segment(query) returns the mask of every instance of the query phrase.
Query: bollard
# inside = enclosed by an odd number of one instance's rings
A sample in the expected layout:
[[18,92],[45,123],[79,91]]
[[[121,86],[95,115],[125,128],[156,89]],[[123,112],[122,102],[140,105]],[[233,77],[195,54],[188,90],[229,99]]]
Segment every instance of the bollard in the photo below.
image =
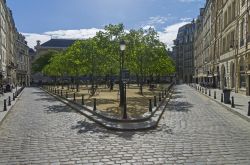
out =
[[161,102],[161,93],[159,93],[159,102]]
[[248,116],[250,116],[250,102],[248,102]]
[[11,106],[11,97],[9,95],[8,100],[8,106]]
[[211,96],[211,92],[209,88],[209,96]]
[[164,98],[164,92],[162,90],[162,98]]
[[223,104],[223,93],[221,93],[221,101]]
[[167,90],[165,88],[165,97],[167,94]]
[[66,92],[66,100],[68,97],[68,92]]
[[75,103],[76,99],[76,96],[74,92],[73,96],[73,100]]
[[96,111],[96,98],[94,98],[94,102],[93,111]]
[[61,96],[63,96],[63,93],[61,89]]
[[157,104],[157,100],[155,95],[154,97],[154,105],[156,108]]
[[207,88],[205,88],[205,94],[207,94]]
[[216,91],[214,91],[214,99],[216,99]]
[[231,105],[232,108],[235,108],[234,99],[233,95],[231,98],[232,98]]
[[152,102],[150,98],[149,100],[149,112],[153,113],[152,112]]
[[15,93],[13,93],[13,101],[15,101]]
[[4,99],[4,107],[3,111],[7,111],[6,99]]
[[82,105],[84,105],[84,95],[82,93]]

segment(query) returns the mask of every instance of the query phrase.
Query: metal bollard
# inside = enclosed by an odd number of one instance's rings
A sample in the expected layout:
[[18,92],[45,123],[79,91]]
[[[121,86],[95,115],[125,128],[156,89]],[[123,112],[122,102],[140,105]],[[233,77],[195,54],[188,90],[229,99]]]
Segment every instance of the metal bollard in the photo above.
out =
[[205,88],[205,94],[207,94],[207,88]]
[[216,99],[216,91],[214,91],[214,99]]
[[159,93],[159,102],[161,102],[161,93]]
[[66,92],[66,100],[68,97],[68,92]]
[[61,89],[61,96],[63,96],[63,93]]
[[73,100],[75,103],[76,99],[76,96],[74,92],[73,96]]
[[15,101],[15,93],[13,93],[13,101]]
[[154,97],[154,105],[156,108],[157,104],[157,100],[155,95]]
[[211,90],[209,88],[209,96],[211,96]]
[[250,102],[248,102],[248,116],[250,116]]
[[164,98],[164,92],[162,90],[162,98]]
[[82,93],[82,105],[84,105],[84,95]]
[[164,90],[165,93],[165,97],[167,94],[167,90],[165,88],[165,92]]
[[11,106],[11,97],[9,95],[8,100],[8,106]]
[[96,111],[96,98],[94,98],[94,102],[93,111]]
[[4,99],[4,107],[3,111],[7,111],[7,106],[6,99]]
[[150,98],[149,101],[149,112],[152,112],[152,102]]
[[223,104],[223,93],[221,93],[221,101]]
[[232,108],[235,108],[234,99],[233,95],[231,98],[232,98],[231,105]]

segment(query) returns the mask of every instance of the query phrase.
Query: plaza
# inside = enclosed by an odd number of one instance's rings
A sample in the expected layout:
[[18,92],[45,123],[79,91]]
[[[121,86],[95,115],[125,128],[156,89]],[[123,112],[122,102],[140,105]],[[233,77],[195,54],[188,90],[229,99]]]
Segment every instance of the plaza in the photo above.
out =
[[144,0],[130,1],[108,0],[104,2],[94,0],[78,1],[52,1],[48,0],[38,1],[0,0],[0,165],[32,164],[59,165],[69,164],[98,165],[144,165],[148,164],[165,165],[234,165],[250,165],[250,103],[249,50],[250,19],[249,14],[250,0],[202,0],[198,1],[188,0],[155,0],[145,2]]

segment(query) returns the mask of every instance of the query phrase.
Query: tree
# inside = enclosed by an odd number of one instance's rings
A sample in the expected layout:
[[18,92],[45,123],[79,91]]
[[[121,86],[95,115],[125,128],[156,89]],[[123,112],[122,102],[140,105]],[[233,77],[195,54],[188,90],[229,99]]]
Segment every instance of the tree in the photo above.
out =
[[47,64],[49,64],[50,59],[56,54],[59,52],[56,51],[51,51],[47,52],[48,53],[42,55],[38,58],[32,63],[32,72],[34,73],[38,72],[42,72],[42,71]]

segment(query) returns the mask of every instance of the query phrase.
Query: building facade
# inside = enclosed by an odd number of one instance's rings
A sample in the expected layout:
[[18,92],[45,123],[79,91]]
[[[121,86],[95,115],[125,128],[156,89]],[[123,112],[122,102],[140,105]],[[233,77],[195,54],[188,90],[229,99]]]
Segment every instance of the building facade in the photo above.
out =
[[176,77],[178,82],[181,83],[186,82],[184,83],[189,83],[193,82],[193,76],[194,68],[193,57],[194,59],[193,52],[193,42],[195,26],[194,20],[192,23],[185,25],[179,29],[178,33],[177,38],[178,39],[174,40],[173,55],[175,57],[176,69]]
[[[209,84],[222,89],[228,88],[243,94],[250,95],[250,16],[249,14],[250,0],[207,0],[205,6],[201,11],[196,21],[195,41],[194,45],[195,49],[194,51],[195,75],[196,82],[202,84]],[[212,35],[210,39],[206,39],[208,35]]]
[[[5,0],[0,0],[0,83],[1,85],[8,84],[13,84],[13,85],[18,83],[17,78],[18,62],[19,50],[19,46],[25,44],[25,40],[19,41],[19,37],[22,35],[18,33],[18,32],[15,26],[14,20],[12,15],[12,11],[7,7],[6,2]],[[26,48],[25,52],[28,49],[27,44],[26,43]],[[24,38],[23,35],[22,38]],[[22,42],[22,44],[19,43]]]
[[[37,41],[37,45],[35,47],[35,53],[31,56],[32,60],[31,62],[33,62],[37,59],[43,55],[44,55],[50,51],[64,51],[73,44],[73,43],[78,40],[70,39],[52,39],[48,41],[42,44],[41,45],[40,41]],[[43,74],[39,72],[40,73],[32,73],[31,80],[33,83],[46,82],[52,81],[51,80],[51,78],[43,75]]]
[[16,58],[17,63],[17,67],[16,71],[17,77],[17,83],[20,85],[30,86],[30,64],[29,47],[27,46],[27,42],[25,41],[25,37],[19,33],[17,37],[17,60]]

